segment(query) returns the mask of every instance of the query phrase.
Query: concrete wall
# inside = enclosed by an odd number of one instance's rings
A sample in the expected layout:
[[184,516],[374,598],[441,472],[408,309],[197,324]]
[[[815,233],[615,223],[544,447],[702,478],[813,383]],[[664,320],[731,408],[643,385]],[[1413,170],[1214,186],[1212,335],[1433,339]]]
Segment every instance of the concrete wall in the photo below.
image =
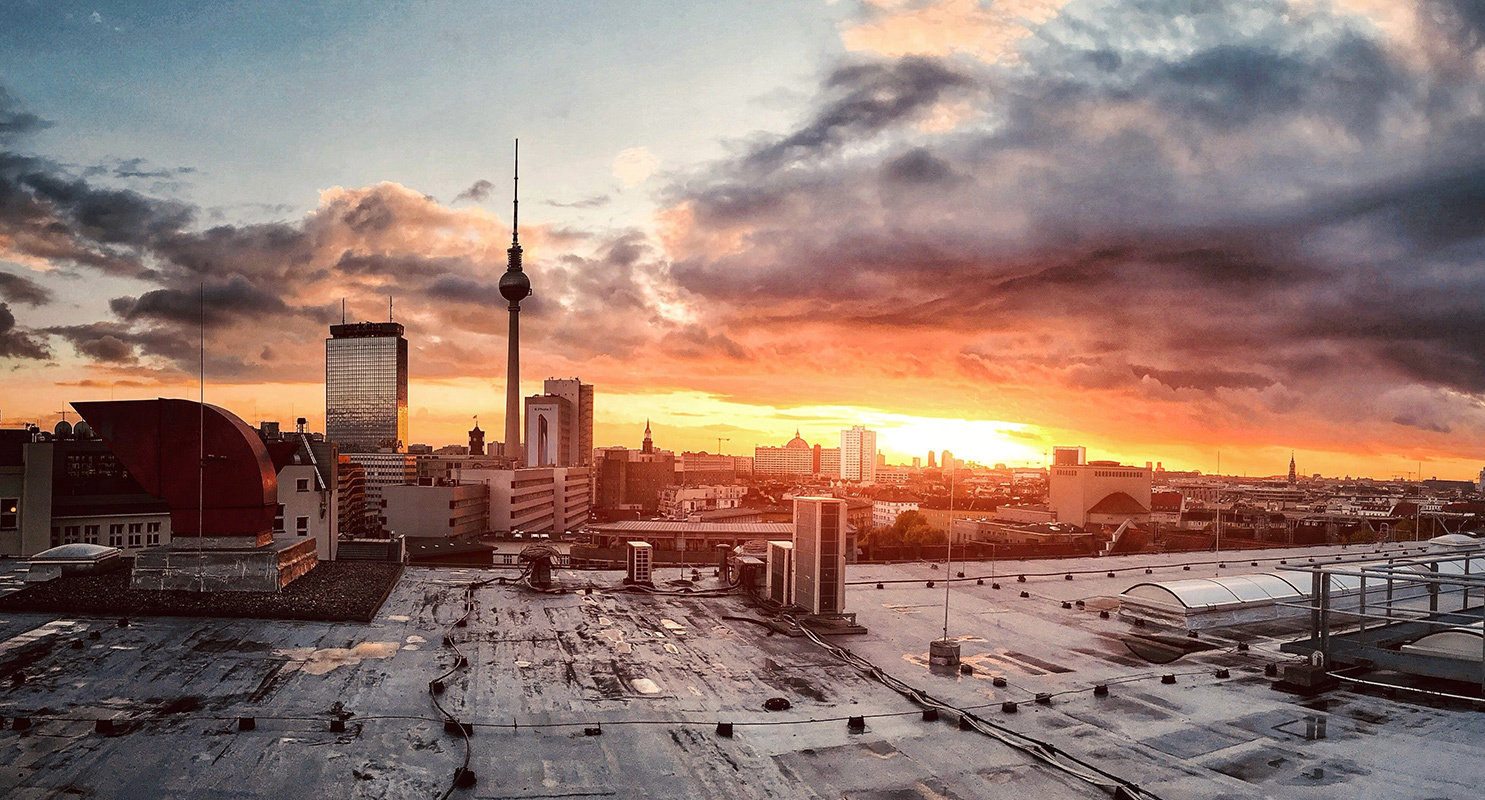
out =
[[422,486],[414,485],[388,486],[383,490],[388,531],[407,537],[432,537],[449,538],[484,534],[488,529],[487,487],[482,483],[466,483],[443,486]]
[[[283,527],[275,532],[275,536],[294,538],[313,538],[316,543],[317,557],[321,560],[334,560],[338,529],[338,487],[323,487],[317,480],[317,472],[314,466],[305,464],[291,464],[278,473],[278,499],[283,508]],[[308,526],[301,530],[297,523],[302,518]],[[300,492],[301,481],[306,490]]]
[[1124,492],[1148,509],[1150,504],[1151,472],[1141,467],[1091,464],[1087,465],[1055,465],[1050,469],[1048,499],[1048,507],[1057,514],[1057,521],[1082,526],[1088,524],[1087,511],[1105,497],[1116,492]]

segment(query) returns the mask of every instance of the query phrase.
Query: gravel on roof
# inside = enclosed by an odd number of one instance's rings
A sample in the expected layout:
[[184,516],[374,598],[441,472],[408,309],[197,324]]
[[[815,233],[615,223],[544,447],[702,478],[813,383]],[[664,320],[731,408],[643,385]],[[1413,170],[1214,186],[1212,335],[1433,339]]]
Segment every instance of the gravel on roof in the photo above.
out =
[[140,590],[129,588],[129,570],[124,569],[102,574],[61,577],[0,597],[0,612],[45,612],[115,616],[172,616],[370,622],[403,572],[400,564],[369,562],[331,562],[323,562],[278,592],[211,592]]

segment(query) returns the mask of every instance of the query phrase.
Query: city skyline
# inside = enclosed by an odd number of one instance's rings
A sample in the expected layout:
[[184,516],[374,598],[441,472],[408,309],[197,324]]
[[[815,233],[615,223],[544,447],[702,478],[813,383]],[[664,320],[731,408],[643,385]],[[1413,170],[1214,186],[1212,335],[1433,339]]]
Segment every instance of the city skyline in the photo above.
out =
[[[740,453],[785,442],[797,426],[813,444],[863,423],[894,463],[946,448],[979,463],[1036,463],[1055,444],[1077,444],[1126,462],[1216,472],[1284,475],[1292,449],[1304,474],[1474,478],[1485,455],[1485,369],[1478,355],[1480,156],[1471,141],[1481,92],[1478,20],[1445,2],[1437,15],[1360,0],[1159,10],[1142,3],[875,1],[759,9],[737,2],[673,17],[655,9],[609,10],[578,20],[465,8],[467,25],[409,8],[341,19],[330,5],[308,5],[298,26],[241,8],[220,19],[111,6],[23,8],[0,50],[0,183],[17,201],[0,212],[0,364],[7,370],[0,423],[53,422],[68,401],[195,395],[196,290],[205,281],[208,399],[250,418],[324,423],[319,343],[347,297],[352,321],[373,318],[391,292],[410,345],[408,422],[411,442],[460,443],[472,415],[501,417],[505,337],[498,283],[512,232],[503,190],[510,138],[527,139],[528,221],[520,229],[535,295],[524,303],[527,375],[572,375],[599,386],[594,443],[631,445],[651,417],[662,448]],[[582,44],[606,29],[656,43],[660,69],[644,72],[634,54]],[[444,121],[420,128],[388,86],[424,86]],[[535,74],[569,57],[581,72],[618,76],[561,90]],[[459,54],[419,73],[414,57],[368,68],[395,38],[403,55],[436,48]],[[221,100],[242,63],[273,63],[253,71],[254,100]],[[353,127],[304,113],[319,92]],[[475,86],[503,73],[532,79],[497,92]],[[198,81],[181,87],[180,74],[205,64]],[[540,379],[522,381],[517,397],[537,393]],[[104,109],[110,90],[133,100]]]

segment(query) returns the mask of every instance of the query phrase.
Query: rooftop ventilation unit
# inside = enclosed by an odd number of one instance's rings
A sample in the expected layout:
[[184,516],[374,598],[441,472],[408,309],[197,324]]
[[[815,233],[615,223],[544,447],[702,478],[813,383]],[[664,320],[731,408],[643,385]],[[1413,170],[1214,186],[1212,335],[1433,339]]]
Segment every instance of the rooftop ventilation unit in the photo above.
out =
[[845,538],[846,504],[844,500],[825,497],[801,497],[794,500],[794,516],[795,604],[811,614],[820,615],[840,614],[844,611]]
[[792,542],[784,541],[770,541],[768,545],[767,566],[767,589],[769,599],[783,607],[793,606],[795,601],[794,572],[794,546]]
[[627,584],[653,585],[653,557],[654,547],[650,543],[642,541],[629,541],[627,545]]

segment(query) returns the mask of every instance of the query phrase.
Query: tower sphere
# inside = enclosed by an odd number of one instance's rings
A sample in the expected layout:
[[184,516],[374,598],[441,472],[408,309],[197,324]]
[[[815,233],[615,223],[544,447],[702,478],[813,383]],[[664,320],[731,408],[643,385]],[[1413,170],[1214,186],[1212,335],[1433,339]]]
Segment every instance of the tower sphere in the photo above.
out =
[[513,303],[517,303],[531,295],[531,283],[529,278],[523,271],[515,270],[509,270],[501,276],[499,283],[499,291],[504,298]]

